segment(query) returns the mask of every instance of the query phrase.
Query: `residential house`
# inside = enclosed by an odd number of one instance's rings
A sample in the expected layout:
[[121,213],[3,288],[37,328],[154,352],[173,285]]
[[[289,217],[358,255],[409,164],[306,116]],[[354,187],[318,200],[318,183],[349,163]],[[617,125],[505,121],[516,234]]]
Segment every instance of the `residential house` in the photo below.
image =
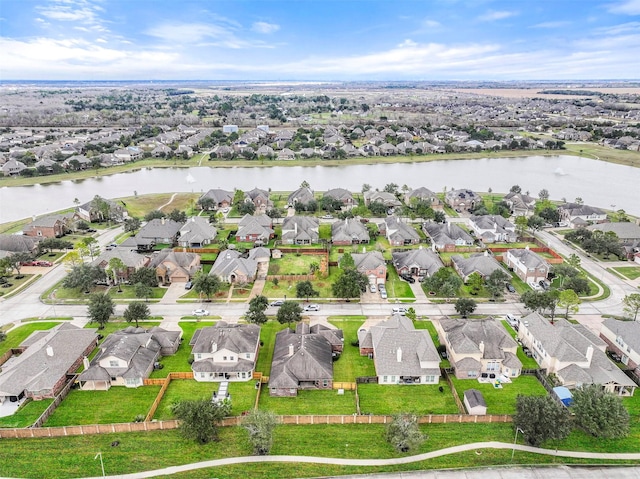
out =
[[314,192],[308,187],[304,186],[299,188],[290,194],[287,201],[289,206],[292,207],[296,204],[307,205],[310,201],[315,201]]
[[350,209],[357,204],[351,192],[345,189],[341,188],[335,188],[327,191],[324,196],[335,200],[339,200],[342,204],[342,209],[346,210]]
[[108,220],[116,222],[121,222],[129,216],[124,206],[111,200],[96,196],[92,200],[77,207],[76,212],[77,217],[85,221],[89,222],[104,221]]
[[398,274],[408,274],[412,276],[417,276],[421,278],[433,276],[438,270],[444,266],[439,256],[434,252],[428,249],[421,248],[419,249],[413,249],[405,251],[396,251],[392,252],[392,262]]
[[607,214],[601,209],[582,204],[572,203],[566,203],[559,206],[558,209],[561,221],[567,222],[571,227],[586,226],[593,223],[601,223],[607,221]]
[[214,210],[227,208],[231,206],[234,196],[234,192],[220,189],[211,189],[203,194],[198,200],[198,204],[202,204],[202,202],[205,198],[212,200],[214,206],[213,207]]
[[368,277],[370,283],[374,284],[386,282],[387,269],[386,262],[381,252],[379,251],[369,251],[371,252],[357,253],[352,254],[356,269],[361,273]]
[[70,231],[69,224],[70,219],[67,215],[59,214],[54,215],[49,215],[34,219],[34,220],[23,227],[23,234],[29,236],[47,238],[58,238],[63,236]]
[[410,225],[401,221],[399,217],[393,216],[387,216],[384,221],[384,233],[391,246],[395,246],[414,245],[420,243],[420,234]]
[[512,269],[521,280],[527,283],[533,282],[537,283],[541,280],[546,280],[550,270],[550,266],[543,257],[532,251],[531,251],[528,246],[524,249],[509,249],[504,256],[504,261],[509,268]]
[[22,351],[20,355],[15,357],[3,364],[0,374],[0,405],[6,401],[17,402],[25,398],[36,400],[55,397],[67,383],[69,379],[79,367],[85,357],[89,356],[98,343],[97,329],[80,328],[69,323],[62,323],[49,330],[33,332],[17,349]]
[[383,191],[376,191],[370,190],[363,193],[366,206],[368,206],[374,202],[381,203],[385,206],[389,208],[400,206],[402,204],[394,194]]
[[265,190],[255,188],[245,193],[246,196],[245,201],[249,201],[253,203],[256,208],[256,211],[260,213],[265,213],[268,209],[273,207],[273,202],[269,198],[269,192]]
[[209,274],[219,276],[223,282],[244,284],[254,282],[257,272],[257,260],[242,257],[241,253],[236,250],[227,249],[221,252],[216,259],[211,269]]
[[474,192],[468,189],[449,190],[445,194],[445,203],[449,205],[452,208],[459,212],[470,212],[483,200],[480,196]]
[[4,234],[0,234],[0,254],[1,252],[0,258],[13,253],[23,252],[33,254],[37,253],[38,247],[39,237],[31,237],[22,235]]
[[212,225],[210,223],[206,217],[194,216],[189,219],[180,229],[178,235],[177,244],[182,247],[189,248],[200,248],[211,243],[215,239],[217,232],[216,228]]
[[499,242],[501,243],[516,242],[518,237],[516,231],[515,225],[500,215],[484,215],[478,216],[474,215],[469,218],[469,227],[475,232],[476,238],[480,239],[483,243],[494,243]]
[[424,233],[430,237],[432,245],[439,250],[446,251],[454,251],[457,246],[472,246],[475,240],[463,229],[458,224],[447,222],[442,224],[433,222],[424,222],[422,228]]
[[522,193],[515,193],[511,192],[504,196],[503,200],[508,206],[513,216],[532,216],[535,212],[536,198]]
[[494,257],[486,251],[485,252],[473,254],[467,257],[456,255],[451,256],[451,260],[454,268],[464,281],[466,283],[472,274],[477,273],[484,279],[491,275],[494,271],[499,270],[503,271],[507,276],[511,277]]
[[442,209],[442,204],[440,200],[437,195],[426,187],[419,187],[405,194],[405,203],[410,206],[413,202],[418,201],[426,202],[430,204],[432,208],[437,209]]
[[571,323],[563,319],[556,319],[553,324],[538,313],[534,311],[520,320],[518,337],[524,346],[528,347],[539,366],[547,370],[547,374],[554,374],[562,386],[572,389],[585,385],[596,384],[602,386],[605,391],[622,396],[632,396],[637,385],[619,368],[605,354],[607,343],[595,335],[584,325]]
[[142,158],[144,152],[141,148],[134,146],[130,146],[120,149],[114,150],[113,154],[116,159],[125,162],[129,162],[137,160]]
[[348,245],[366,243],[370,243],[370,237],[369,232],[366,226],[356,218],[344,218],[346,219],[336,221],[331,225],[332,237],[332,245]]
[[482,394],[479,390],[475,389],[469,389],[464,391],[464,398],[463,402],[467,411],[471,415],[486,415],[487,409],[487,405],[485,400]]
[[158,327],[154,327],[148,330],[131,326],[110,334],[99,347],[99,352],[91,362],[85,361],[85,369],[77,379],[81,390],[108,390],[112,386],[124,386],[130,388],[135,388],[143,386],[145,378],[149,377],[160,357],[175,354],[181,341],[182,331],[169,331]]
[[[123,262],[125,268],[121,271],[117,271],[118,282],[123,282],[128,281],[130,276],[136,271],[145,266],[149,263],[150,258],[126,247],[119,247],[103,251],[91,264],[105,270],[109,269],[109,263],[111,259],[116,258]],[[112,272],[109,276],[113,274]]]
[[166,218],[155,218],[146,223],[133,238],[138,250],[150,250],[159,244],[174,246],[180,233],[183,224]]
[[2,165],[2,172],[4,176],[15,176],[19,175],[24,170],[28,167],[22,162],[15,159],[10,159]]
[[617,222],[613,223],[601,223],[587,226],[587,229],[591,231],[600,231],[606,233],[614,233],[623,243],[627,242],[640,241],[640,227],[638,224],[630,222]]
[[271,147],[267,145],[263,145],[258,148],[256,152],[259,157],[271,158],[275,158],[275,153],[272,147]]
[[185,283],[191,281],[197,272],[201,269],[200,260],[200,255],[195,253],[178,252],[168,248],[155,253],[151,259],[148,266],[155,269],[157,278],[159,283],[165,285],[173,283]]
[[318,329],[313,333],[307,323],[297,323],[295,331],[287,328],[278,332],[276,336],[271,369],[268,386],[270,396],[297,396],[299,389],[332,389],[333,383],[333,362],[334,352],[332,344]]
[[284,218],[282,225],[282,243],[286,245],[288,244],[307,245],[319,243],[319,222],[318,218],[305,216],[299,216],[295,215]]
[[194,361],[191,366],[195,380],[201,382],[230,381],[247,381],[252,380],[259,349],[260,337],[260,327],[254,324],[230,324],[220,321],[211,327],[207,327],[196,330],[190,342]]
[[607,345],[607,349],[620,357],[620,361],[640,376],[640,322],[636,321],[621,321],[616,319],[608,318],[602,322],[600,332],[600,337]]
[[517,377],[521,374],[522,364],[517,355],[518,344],[504,328],[492,318],[479,320],[442,318],[433,322],[438,333],[440,344],[446,346],[448,357],[458,379],[483,378],[494,380],[500,376],[510,378]]
[[273,222],[272,218],[265,214],[255,216],[247,214],[239,221],[238,230],[235,237],[237,242],[253,242],[260,241],[265,244],[269,242],[270,239],[274,237]]
[[359,329],[358,334],[360,355],[369,355],[374,361],[378,384],[438,384],[440,376],[440,358],[433,342],[427,330],[416,330],[413,323],[409,318],[396,314],[391,319],[379,323],[367,329]]

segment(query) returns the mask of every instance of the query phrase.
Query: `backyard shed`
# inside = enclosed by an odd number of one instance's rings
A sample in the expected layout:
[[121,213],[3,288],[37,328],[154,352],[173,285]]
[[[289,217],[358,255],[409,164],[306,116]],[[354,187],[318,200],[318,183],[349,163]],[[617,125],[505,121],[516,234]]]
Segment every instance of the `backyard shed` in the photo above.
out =
[[470,415],[486,415],[487,410],[487,406],[483,396],[479,390],[473,389],[469,389],[464,392],[464,404],[467,410]]
[[553,392],[557,397],[563,404],[565,406],[569,407],[573,403],[573,399],[572,394],[569,389],[563,386],[553,387]]

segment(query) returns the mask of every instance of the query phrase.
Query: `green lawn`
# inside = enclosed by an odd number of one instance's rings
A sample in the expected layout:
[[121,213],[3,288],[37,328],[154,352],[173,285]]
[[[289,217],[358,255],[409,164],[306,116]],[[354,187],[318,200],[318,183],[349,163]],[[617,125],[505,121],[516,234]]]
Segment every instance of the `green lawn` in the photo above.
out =
[[57,426],[91,424],[100,424],[132,422],[138,414],[146,416],[161,387],[159,386],[145,386],[137,388],[113,387],[108,391],[84,391],[76,389],[72,390],[46,422],[44,426]]
[[[396,385],[358,384],[358,390],[361,413],[384,414],[391,414],[402,412],[412,413],[420,415],[433,414],[458,414],[459,412],[448,386],[441,381],[440,385]],[[439,391],[439,386],[443,386],[443,392]]]
[[627,267],[615,267],[611,269],[613,269],[630,280],[634,280],[640,277],[640,267],[632,266]]
[[343,330],[344,336],[344,349],[339,359],[333,363],[334,369],[334,382],[355,382],[355,377],[368,376],[375,376],[375,369],[373,361],[366,356],[360,356],[358,346],[354,346],[350,343],[357,341],[357,331],[364,321],[360,320],[346,320],[332,319],[331,323],[338,328]]
[[[200,382],[189,379],[172,380],[164,395],[154,416],[154,419],[163,420],[174,418],[171,409],[172,404],[185,400],[203,398],[211,398],[214,391],[218,391],[220,384],[219,382]],[[246,411],[253,409],[257,392],[254,381],[251,380],[246,382],[229,382],[229,389],[232,399],[232,415],[239,415]]]
[[328,415],[343,414],[348,415],[356,413],[355,391],[351,391],[345,390],[343,395],[338,395],[338,390],[299,390],[297,396],[293,397],[270,397],[268,386],[264,384],[260,395],[259,408],[263,410],[268,410],[280,415]]
[[271,320],[261,326],[260,339],[261,344],[255,371],[258,372],[262,372],[264,376],[269,376],[273,354],[276,333],[286,327],[286,325],[281,324],[274,320]]
[[15,275],[10,276],[6,277],[6,283],[2,284],[0,288],[0,296],[8,295],[18,290],[26,283],[31,280],[35,276],[32,274],[27,274],[21,273],[22,278],[17,279]]
[[450,377],[462,402],[464,398],[464,392],[468,389],[477,389],[482,393],[487,404],[487,414],[515,414],[515,402],[517,394],[530,395],[546,395],[547,393],[535,376],[523,375],[517,378],[512,379],[512,383],[503,384],[501,389],[497,389],[490,383],[480,383],[474,379],[468,379],[460,380],[451,375]]
[[216,323],[212,321],[190,322],[192,321],[183,321],[178,324],[183,331],[182,342],[179,346],[176,354],[169,356],[162,357],[159,362],[163,365],[163,369],[155,370],[151,373],[151,378],[162,378],[167,376],[169,372],[187,372],[191,371],[191,365],[187,362],[191,356],[191,349],[189,343],[196,329],[204,327],[212,326]]
[[[522,347],[518,347],[517,356],[523,365],[523,369],[536,369],[539,367],[536,361],[531,357],[526,356],[523,351]],[[501,322],[503,326],[510,335],[516,340],[517,334],[514,329],[510,326],[506,320],[502,320]]]
[[389,298],[410,299],[416,299],[409,283],[400,279],[394,267],[389,265],[387,269],[387,276],[386,287]]
[[24,428],[29,426],[35,422],[53,401],[53,399],[45,399],[38,401],[29,401],[25,403],[19,408],[17,412],[10,416],[0,417],[0,428]]
[[29,322],[31,323],[21,325],[8,333],[6,340],[0,343],[0,355],[3,354],[10,349],[18,347],[30,334],[37,330],[48,330],[59,324],[59,322]]
[[[135,293],[135,287],[132,285],[121,285],[121,287],[113,286],[108,289],[108,293],[114,300],[121,299],[139,299]],[[163,297],[167,290],[167,288],[158,287],[154,287],[152,290],[152,294],[150,299],[159,299]],[[87,297],[84,294],[83,299]]]
[[[116,321],[109,321],[102,330],[98,330],[99,334],[103,335],[102,342],[110,334],[114,332],[131,326],[135,327],[135,323],[128,323],[121,318]],[[156,320],[149,321],[143,321],[139,322],[139,327],[147,329],[160,325],[160,322]],[[93,323],[89,323],[84,327],[89,328],[97,328],[97,324]]]
[[310,273],[310,265],[313,263],[320,265],[323,257],[319,255],[284,253],[281,259],[271,259],[269,263],[269,275],[279,275],[300,274],[305,275]]
[[238,285],[233,285],[232,298],[237,299],[248,299],[250,295],[252,290],[253,284],[249,284],[244,286]]
[[[268,298],[284,298],[285,296],[289,299],[293,299],[296,298],[296,286],[299,281],[287,280],[280,280],[277,286],[273,284],[273,280],[267,280],[262,294]],[[338,267],[331,267],[328,277],[315,278],[311,280],[314,289],[318,291],[321,298],[332,298],[334,297],[331,286],[337,279],[341,271]]]

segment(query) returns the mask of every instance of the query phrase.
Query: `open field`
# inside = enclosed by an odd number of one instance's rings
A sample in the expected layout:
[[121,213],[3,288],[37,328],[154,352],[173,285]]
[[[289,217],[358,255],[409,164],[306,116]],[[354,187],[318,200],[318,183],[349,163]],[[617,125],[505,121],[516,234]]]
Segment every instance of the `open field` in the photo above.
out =
[[[537,87],[535,88],[483,88],[455,89],[447,90],[456,92],[510,98],[537,98],[554,99],[585,98],[590,98],[593,96],[581,94],[580,90],[577,90],[575,95],[571,95],[542,93],[546,88]],[[640,94],[640,88],[633,87],[607,88],[590,87],[585,89],[591,91],[596,91],[611,94]]]

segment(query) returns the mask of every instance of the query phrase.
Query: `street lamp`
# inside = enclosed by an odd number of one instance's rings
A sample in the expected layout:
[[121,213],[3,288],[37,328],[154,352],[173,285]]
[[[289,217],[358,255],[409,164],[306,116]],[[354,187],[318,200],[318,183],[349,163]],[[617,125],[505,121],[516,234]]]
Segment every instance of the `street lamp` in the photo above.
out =
[[515,447],[517,440],[518,432],[522,433],[524,436],[524,432],[521,428],[517,427],[516,429],[513,446],[511,460],[513,462],[515,451]]
[[100,461],[102,472],[103,477],[106,477],[103,461],[102,454],[101,452],[98,452],[94,458],[95,461],[99,456],[100,460]]

